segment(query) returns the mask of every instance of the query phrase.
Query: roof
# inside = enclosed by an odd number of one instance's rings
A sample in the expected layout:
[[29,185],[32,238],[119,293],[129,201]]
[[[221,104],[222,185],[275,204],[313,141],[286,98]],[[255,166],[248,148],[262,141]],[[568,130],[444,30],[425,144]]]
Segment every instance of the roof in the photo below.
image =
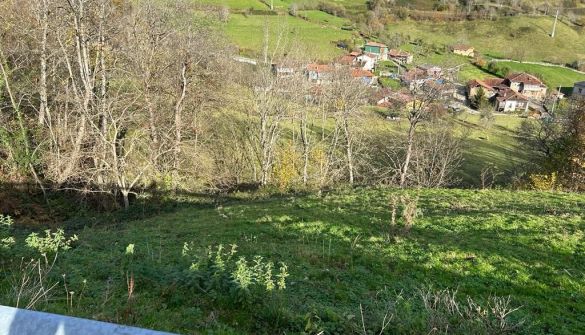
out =
[[349,55],[357,57],[357,56],[361,55],[361,52],[357,51],[354,51],[349,54]]
[[544,86],[543,82],[541,80],[534,76],[527,73],[512,73],[505,77],[511,82],[520,82],[531,85],[537,85]]
[[573,85],[576,86],[585,86],[585,81],[580,81],[582,82],[577,82]]
[[371,53],[368,52],[364,53],[357,57],[367,57],[373,59],[377,59],[378,55]]
[[333,70],[331,66],[326,64],[319,64],[313,63],[307,65],[307,69],[308,71],[312,71],[320,73],[325,72],[330,72]]
[[391,57],[408,57],[411,55],[408,52],[397,49],[391,49],[390,51],[389,49],[388,55]]
[[397,105],[401,105],[409,103],[415,100],[414,99],[413,97],[409,92],[405,91],[399,91],[397,92],[389,92],[383,97],[387,99],[388,100],[381,103],[376,103],[380,107],[391,107]]
[[349,54],[350,55],[345,55],[340,57],[337,59],[337,63],[347,65],[351,65],[356,60],[356,56]]
[[372,72],[366,70],[360,69],[352,69],[351,72],[352,77],[357,78],[369,77],[373,77],[374,76]]
[[494,91],[496,86],[497,87],[499,86],[503,83],[504,79],[498,78],[488,78],[484,79],[474,79],[469,81],[468,84],[468,88],[481,87],[488,90],[489,91]]
[[463,51],[474,50],[474,47],[471,46],[466,44],[457,44],[452,46],[452,50],[458,50]]
[[496,99],[501,102],[510,100],[521,101],[528,101],[528,98],[521,94],[512,90],[512,89],[506,87],[502,87],[504,88],[501,88]]
[[384,44],[376,42],[370,41],[366,43],[366,46],[370,46],[381,47],[387,48],[388,47]]
[[411,81],[417,79],[424,79],[428,78],[426,71],[423,70],[418,68],[414,68],[405,73],[402,77],[403,80],[407,81]]

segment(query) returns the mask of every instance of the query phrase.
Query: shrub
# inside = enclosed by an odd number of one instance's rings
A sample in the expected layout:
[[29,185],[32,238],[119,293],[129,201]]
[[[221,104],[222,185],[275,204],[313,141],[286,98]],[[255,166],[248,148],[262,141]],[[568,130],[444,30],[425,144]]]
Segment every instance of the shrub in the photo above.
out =
[[555,191],[561,187],[558,182],[558,177],[556,172],[552,172],[550,175],[542,174],[533,174],[529,176],[530,181],[532,186],[535,190],[542,191]]
[[77,235],[74,235],[69,238],[66,237],[63,229],[57,229],[57,231],[53,233],[51,230],[45,230],[45,237],[40,236],[36,233],[32,233],[26,238],[25,242],[28,247],[36,250],[42,254],[47,254],[51,253],[55,254],[61,250],[69,250],[72,243],[78,240]]
[[222,243],[215,247],[208,247],[202,255],[192,254],[193,245],[185,243],[183,247],[183,256],[193,258],[186,277],[186,284],[215,298],[226,295],[240,303],[249,303],[265,294],[286,289],[286,279],[289,275],[287,265],[281,262],[278,268],[275,268],[274,262],[266,260],[261,256],[256,255],[250,261],[244,256],[237,257],[237,245],[233,244],[227,249]]
[[289,11],[288,9],[289,15],[293,16],[297,16],[298,15],[299,7],[297,3],[292,3],[289,7]]
[[410,230],[415,223],[417,218],[422,215],[422,211],[418,207],[419,197],[412,197],[406,194],[404,195],[391,195],[390,199],[391,221],[391,225],[394,230],[397,224],[397,217],[399,214],[402,221],[403,228],[405,232],[411,231]]
[[14,239],[15,238],[10,235],[13,223],[12,217],[8,216],[0,215],[0,250],[4,249],[4,250],[9,248],[16,243]]
[[321,1],[318,6],[319,10],[329,14],[332,15],[340,17],[345,17],[346,15],[346,11],[344,6],[338,4],[322,1]]

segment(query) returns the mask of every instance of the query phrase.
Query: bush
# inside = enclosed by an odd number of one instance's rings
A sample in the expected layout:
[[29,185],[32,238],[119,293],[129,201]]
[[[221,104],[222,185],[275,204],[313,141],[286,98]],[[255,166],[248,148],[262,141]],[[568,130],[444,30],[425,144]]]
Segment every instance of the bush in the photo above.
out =
[[286,279],[289,275],[287,265],[283,263],[276,269],[274,263],[266,260],[261,256],[254,256],[251,261],[242,256],[237,257],[237,245],[233,244],[227,249],[221,244],[215,247],[208,247],[204,253],[198,255],[193,253],[193,244],[185,243],[183,249],[183,256],[193,258],[185,277],[185,283],[203,293],[207,294],[213,298],[228,297],[239,303],[250,303],[266,294],[286,289]]
[[14,236],[13,238],[10,233],[11,233],[13,222],[12,218],[9,216],[5,216],[0,214],[0,251],[8,249],[15,244]]
[[529,176],[530,181],[532,186],[535,190],[542,191],[555,191],[561,187],[559,184],[557,174],[558,173],[554,172],[549,175],[537,174],[533,174]]
[[326,2],[322,1],[323,2],[320,2],[318,6],[318,10],[322,11],[331,15],[337,16],[340,17],[345,17],[346,15],[346,11],[344,6],[333,3]]
[[28,247],[36,250],[42,254],[55,254],[61,250],[69,250],[72,243],[78,240],[77,234],[69,238],[66,237],[63,229],[57,229],[56,233],[52,233],[51,230],[45,230],[45,237],[40,236],[36,233],[32,233],[26,238],[25,242]]

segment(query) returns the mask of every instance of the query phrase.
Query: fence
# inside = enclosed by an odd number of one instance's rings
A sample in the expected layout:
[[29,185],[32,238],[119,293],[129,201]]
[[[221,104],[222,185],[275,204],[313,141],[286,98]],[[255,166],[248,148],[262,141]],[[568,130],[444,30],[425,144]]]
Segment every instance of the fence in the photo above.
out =
[[26,310],[3,306],[0,306],[0,335],[173,335],[173,334],[103,322],[40,312]]

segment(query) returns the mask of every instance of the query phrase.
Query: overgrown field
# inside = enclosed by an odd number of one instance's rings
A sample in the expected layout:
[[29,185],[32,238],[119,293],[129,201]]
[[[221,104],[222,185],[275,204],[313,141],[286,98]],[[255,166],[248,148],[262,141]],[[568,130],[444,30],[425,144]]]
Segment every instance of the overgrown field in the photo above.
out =
[[[183,333],[304,333],[345,334],[362,332],[362,314],[367,331],[379,331],[384,315],[391,317],[386,333],[428,334],[431,327],[449,326],[452,333],[477,334],[478,320],[460,323],[462,317],[445,311],[441,303],[435,308],[424,308],[421,297],[430,294],[447,297],[452,295],[440,290],[457,290],[456,299],[464,311],[469,296],[476,303],[487,308],[489,302],[510,300],[507,307],[519,309],[505,318],[509,325],[520,325],[512,332],[524,334],[578,334],[585,328],[585,239],[585,196],[573,194],[499,191],[431,190],[409,191],[409,198],[419,216],[407,222],[402,216],[403,209],[398,199],[396,226],[391,226],[392,195],[404,195],[398,190],[358,189],[332,192],[321,197],[313,195],[253,196],[245,194],[213,198],[184,195],[162,203],[149,200],[135,206],[132,212],[105,218],[87,218],[71,220],[70,225],[85,224],[71,250],[61,251],[46,284],[58,282],[46,302],[43,298],[35,305],[36,309]],[[19,231],[16,250],[2,260],[1,303],[14,305],[16,295],[12,289],[20,279],[17,264],[38,254],[23,246],[23,231]],[[235,265],[240,256],[246,257],[249,270],[266,274],[266,264],[272,262],[273,289],[268,291],[254,279],[247,290],[237,286],[246,267]],[[280,289],[283,264],[286,268],[285,289]],[[224,247],[221,259],[216,259],[219,245]],[[238,245],[230,261],[232,245]]]

